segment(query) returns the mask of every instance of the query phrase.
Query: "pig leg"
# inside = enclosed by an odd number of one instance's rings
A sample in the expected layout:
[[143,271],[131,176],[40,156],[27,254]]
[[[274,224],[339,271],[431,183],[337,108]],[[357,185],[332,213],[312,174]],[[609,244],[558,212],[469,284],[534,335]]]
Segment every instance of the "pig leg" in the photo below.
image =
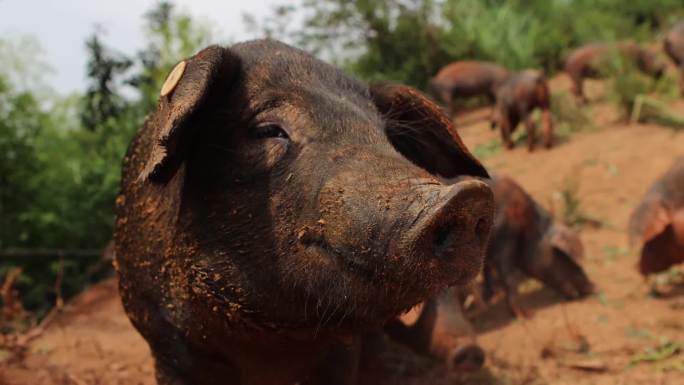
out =
[[501,125],[501,118],[502,114],[500,105],[497,102],[493,108],[490,117],[490,129],[493,130],[497,128],[497,126]]
[[455,110],[453,90],[449,89],[440,89],[439,95],[443,102],[447,113],[449,117],[453,120],[454,118],[454,114]]
[[508,306],[514,316],[527,318],[531,317],[532,313],[522,308],[518,303],[518,296],[517,281],[515,275],[516,265],[515,267],[517,249],[518,251],[516,236],[513,231],[503,231],[499,234],[493,235],[490,241],[490,249],[488,252],[488,262],[492,262],[494,268],[499,280],[504,287]]
[[519,303],[519,296],[517,284],[518,284],[517,280],[511,274],[503,280],[505,288],[506,296],[506,300],[509,308],[511,312],[515,317],[522,318],[530,318],[533,316],[533,312],[522,307]]
[[588,101],[584,95],[583,90],[583,79],[581,75],[572,73],[570,75],[573,84],[572,91],[578,101],[582,104],[586,103]]
[[412,326],[406,326],[403,322],[398,319],[391,320],[385,327],[385,332],[394,340],[407,346],[418,353],[426,355],[430,353],[433,331],[437,318],[438,304],[436,299],[433,298],[426,301],[423,305],[420,316]]
[[512,149],[514,144],[511,138],[512,127],[512,123],[510,117],[506,114],[501,114],[500,121],[500,126],[502,142],[507,149]]
[[534,150],[536,139],[535,135],[536,133],[536,126],[532,118],[531,113],[526,119],[525,124],[527,132],[528,140],[528,151],[532,152]]
[[542,120],[544,141],[544,145],[547,149],[552,147],[553,137],[553,124],[552,117],[550,109],[546,108],[542,110]]

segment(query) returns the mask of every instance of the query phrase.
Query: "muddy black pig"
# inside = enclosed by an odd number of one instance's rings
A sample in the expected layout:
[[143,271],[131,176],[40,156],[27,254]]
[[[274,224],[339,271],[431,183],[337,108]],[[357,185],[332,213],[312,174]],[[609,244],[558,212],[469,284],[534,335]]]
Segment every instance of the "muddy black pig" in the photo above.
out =
[[456,106],[456,100],[476,96],[485,96],[489,99],[490,103],[494,103],[498,86],[509,76],[509,71],[505,68],[499,65],[493,63],[476,61],[457,61],[442,68],[431,80],[431,85],[434,95],[445,105],[450,116],[453,118]]
[[597,78],[605,74],[603,73],[604,67],[608,64],[606,61],[615,50],[618,53],[625,59],[632,61],[640,71],[648,75],[658,78],[664,74],[666,68],[665,63],[658,58],[657,54],[632,42],[623,42],[618,44],[598,43],[589,44],[575,49],[569,53],[565,60],[564,69],[571,79],[573,84],[572,90],[576,97],[582,102],[586,102],[586,98],[583,91],[583,80],[586,78]]
[[679,157],[668,171],[656,181],[646,194],[632,215],[630,221],[630,236],[632,244],[638,244],[642,247],[638,269],[644,276],[664,271],[673,265],[684,262],[684,157]]
[[535,278],[571,300],[593,293],[593,286],[580,264],[583,254],[583,246],[577,234],[566,226],[554,220],[550,214],[538,204],[515,182],[509,177],[497,175],[493,177],[490,183],[496,201],[496,213],[486,257],[484,273],[484,297],[491,297],[495,287],[499,285],[503,286],[509,308],[517,316],[529,316],[529,312],[518,304],[518,298],[516,272]]
[[409,87],[385,84],[368,86],[301,51],[273,40],[258,40],[225,47],[212,46],[179,63],[166,79],[157,109],[135,136],[124,159],[120,194],[117,199],[116,260],[121,298],[129,318],[148,343],[155,359],[158,384],[352,384],[354,379],[360,335],[383,324],[450,285],[465,283],[479,272],[493,215],[493,199],[488,184],[474,179],[446,186],[437,179],[468,175],[485,178],[486,171],[465,148],[446,115],[423,95]]
[[664,49],[668,56],[670,57],[677,67],[680,77],[680,92],[683,97],[684,95],[684,21],[681,21],[668,31],[663,41],[664,43]]
[[545,148],[550,148],[553,140],[553,122],[550,109],[551,103],[551,96],[546,78],[542,71],[534,70],[525,70],[511,75],[497,90],[496,104],[492,116],[492,127],[500,127],[502,140],[506,148],[511,149],[514,145],[511,136],[520,122],[525,122],[529,152],[534,149],[536,141],[536,125],[531,115],[535,109],[541,110],[544,142]]

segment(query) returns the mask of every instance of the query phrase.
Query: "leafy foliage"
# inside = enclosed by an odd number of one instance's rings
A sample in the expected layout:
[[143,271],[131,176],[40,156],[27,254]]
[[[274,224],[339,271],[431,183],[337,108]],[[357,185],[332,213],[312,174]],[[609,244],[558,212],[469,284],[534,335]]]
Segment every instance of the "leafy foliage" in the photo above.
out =
[[[570,49],[589,42],[631,39],[638,41],[651,41],[665,28],[684,15],[684,10],[678,0],[638,0],[627,3],[617,0],[359,0],[352,1],[334,0],[305,0],[299,5],[288,4],[276,7],[271,16],[266,17],[261,25],[251,17],[250,26],[264,35],[283,39],[333,60],[343,57],[347,67],[360,77],[370,80],[392,80],[412,85],[426,90],[430,79],[440,67],[452,61],[469,59],[494,61],[513,69],[541,68],[552,74],[562,67],[564,57]],[[295,14],[304,17],[304,29],[293,30],[287,21]]]
[[[100,34],[94,34],[86,41],[88,86],[84,93],[42,103],[35,92],[17,90],[10,82],[11,74],[0,74],[0,250],[17,248],[102,249],[112,237],[114,218],[114,203],[119,188],[120,164],[132,136],[156,101],[159,89],[169,68],[178,60],[193,53],[208,41],[206,29],[195,25],[189,16],[175,12],[169,3],[162,2],[147,15],[148,48],[136,56],[128,56],[114,52],[106,46]],[[101,276],[101,261],[97,255],[87,257],[67,254],[59,258],[18,258],[0,261],[0,276],[18,265],[24,270],[16,283],[25,307],[40,315],[53,304],[59,290],[66,298],[81,290],[84,285]],[[59,275],[64,277],[61,287],[54,287]],[[132,86],[134,97],[123,90]],[[21,58],[21,52],[14,52],[12,58]],[[37,59],[25,58],[21,62],[31,62]]]

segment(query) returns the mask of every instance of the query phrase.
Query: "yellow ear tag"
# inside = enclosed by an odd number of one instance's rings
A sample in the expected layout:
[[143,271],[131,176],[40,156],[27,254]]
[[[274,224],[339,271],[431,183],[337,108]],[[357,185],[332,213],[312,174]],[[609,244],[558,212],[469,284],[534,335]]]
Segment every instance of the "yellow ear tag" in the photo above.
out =
[[185,61],[181,61],[175,66],[166,79],[162,86],[160,93],[161,96],[164,97],[171,93],[175,88],[183,75],[187,65]]

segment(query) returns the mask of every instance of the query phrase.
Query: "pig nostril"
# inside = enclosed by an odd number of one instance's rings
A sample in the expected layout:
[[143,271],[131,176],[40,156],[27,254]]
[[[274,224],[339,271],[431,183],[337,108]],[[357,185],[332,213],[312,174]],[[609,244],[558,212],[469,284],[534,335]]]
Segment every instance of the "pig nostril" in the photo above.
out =
[[468,225],[465,225],[466,219],[462,219],[440,226],[434,231],[433,236],[432,251],[434,256],[441,259],[448,259],[452,257],[454,252],[454,247],[459,243],[475,241],[478,245],[483,245],[488,238],[489,224],[485,218],[478,218],[473,227],[473,222],[468,222]]
[[455,233],[453,225],[448,226],[440,227],[434,232],[434,237],[433,241],[432,248],[433,255],[439,258],[448,258],[450,254],[450,251]]

